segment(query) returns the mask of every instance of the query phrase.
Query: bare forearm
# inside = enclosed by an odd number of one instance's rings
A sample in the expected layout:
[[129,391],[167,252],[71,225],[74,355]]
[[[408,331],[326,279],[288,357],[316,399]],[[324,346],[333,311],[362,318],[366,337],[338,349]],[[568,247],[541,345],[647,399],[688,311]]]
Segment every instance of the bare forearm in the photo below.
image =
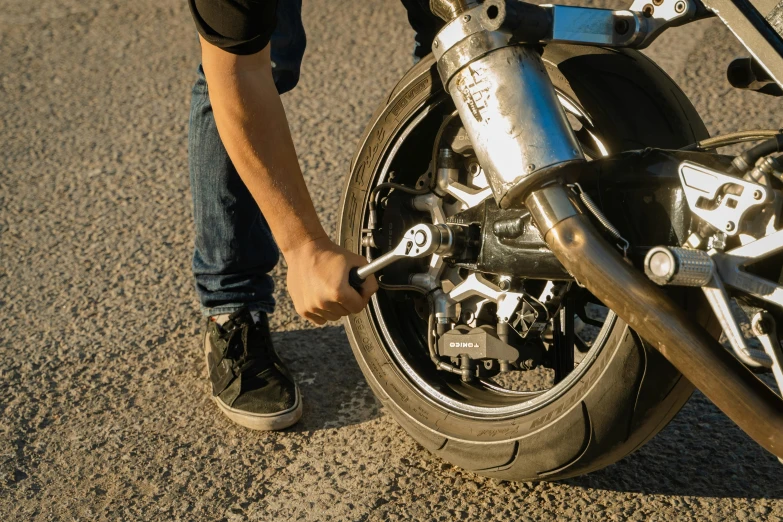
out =
[[297,159],[283,107],[272,78],[268,48],[254,56],[232,56],[202,41],[202,60],[219,134],[235,167],[263,213],[284,256],[289,252],[316,239],[326,237],[310,198]]
[[329,240],[320,224],[300,170],[283,108],[272,78],[269,49],[250,56],[234,56],[202,40],[202,60],[218,131],[232,161],[265,217],[288,264],[287,286],[296,310],[300,315],[317,324],[337,319],[350,313],[358,313],[377,289],[377,283],[373,277],[368,278],[359,293],[349,285],[349,269],[368,263],[365,258],[340,247]]

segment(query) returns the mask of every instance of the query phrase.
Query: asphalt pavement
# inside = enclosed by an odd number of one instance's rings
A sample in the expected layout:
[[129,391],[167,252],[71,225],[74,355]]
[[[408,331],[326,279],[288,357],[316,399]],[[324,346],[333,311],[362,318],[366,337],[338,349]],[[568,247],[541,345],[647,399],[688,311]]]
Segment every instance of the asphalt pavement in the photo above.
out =
[[[711,520],[783,520],[783,465],[756,445],[698,393],[672,423],[641,450],[600,472],[558,483],[509,483],[482,478],[436,459],[407,436],[374,399],[355,362],[341,325],[315,328],[297,318],[285,293],[283,265],[276,270],[278,309],[272,320],[275,342],[299,379],[305,398],[304,418],[296,427],[280,433],[255,433],[231,424],[210,401],[199,337],[202,326],[190,274],[192,228],[186,152],[189,93],[199,58],[195,31],[185,1],[0,0],[0,517],[5,521],[70,520]],[[358,138],[371,113],[410,64],[412,36],[400,4],[391,0],[305,0],[305,22],[309,37],[301,84],[283,98],[309,188],[327,230],[335,230],[341,188]],[[690,96],[713,135],[746,128],[779,128],[782,101],[729,88],[724,67],[742,48],[714,19],[666,35],[648,51]]]

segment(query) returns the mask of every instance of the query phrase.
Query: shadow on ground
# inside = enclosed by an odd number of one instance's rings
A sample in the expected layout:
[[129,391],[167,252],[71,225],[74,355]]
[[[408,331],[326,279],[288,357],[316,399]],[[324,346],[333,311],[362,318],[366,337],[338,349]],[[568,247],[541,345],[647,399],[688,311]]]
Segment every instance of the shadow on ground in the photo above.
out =
[[380,414],[380,404],[375,398],[365,380],[353,355],[343,327],[330,327],[274,333],[273,338],[278,351],[295,374],[304,398],[304,411],[302,420],[290,430],[296,432],[309,432],[322,429],[337,428],[358,424],[377,418]]
[[649,494],[707,497],[761,499],[783,499],[783,464],[760,447],[697,391],[689,402],[669,425],[640,449],[618,463],[602,470],[566,481],[570,486]]
[[[592,489],[649,494],[723,498],[754,498],[783,499],[783,465],[757,445],[702,395],[698,391],[670,424],[639,450],[614,465],[587,475],[563,481],[572,486]],[[304,418],[289,431],[304,433],[361,424],[379,417],[381,405],[374,397],[355,360],[343,327],[330,327],[275,333],[274,338],[278,350],[297,376],[305,401]],[[759,481],[758,477],[775,477],[773,481]]]

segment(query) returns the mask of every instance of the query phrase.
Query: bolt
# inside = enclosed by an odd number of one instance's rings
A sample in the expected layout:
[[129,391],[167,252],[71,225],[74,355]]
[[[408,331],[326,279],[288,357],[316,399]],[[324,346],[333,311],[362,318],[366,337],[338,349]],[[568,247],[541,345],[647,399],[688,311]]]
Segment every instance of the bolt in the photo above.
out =
[[506,291],[510,288],[510,283],[509,281],[505,279],[501,279],[499,282],[499,286],[501,290]]
[[678,1],[675,5],[675,10],[678,14],[684,12],[686,8],[686,4],[682,1]]
[[663,4],[663,0],[652,0],[652,1],[655,6],[659,6]]
[[471,16],[469,15],[464,15],[463,18],[463,22],[469,22],[471,20]]
[[465,323],[469,323],[473,321],[475,318],[475,314],[471,311],[467,311],[467,310],[462,312],[460,320]]
[[654,13],[654,8],[652,4],[647,4],[642,8],[642,12],[644,16],[648,18],[652,16]]
[[624,19],[620,19],[615,22],[615,24],[614,28],[617,33],[621,35],[623,35],[627,33],[629,29],[629,25],[628,21]]
[[759,190],[755,190],[753,194],[753,198],[756,200],[760,200],[762,197],[762,192]]
[[535,170],[536,166],[533,164],[529,164],[527,167],[528,172],[533,172]]
[[436,39],[433,44],[434,47],[437,48],[439,47],[439,43]]
[[734,230],[735,226],[735,225],[732,221],[728,221],[726,224],[725,228],[727,232],[730,232]]

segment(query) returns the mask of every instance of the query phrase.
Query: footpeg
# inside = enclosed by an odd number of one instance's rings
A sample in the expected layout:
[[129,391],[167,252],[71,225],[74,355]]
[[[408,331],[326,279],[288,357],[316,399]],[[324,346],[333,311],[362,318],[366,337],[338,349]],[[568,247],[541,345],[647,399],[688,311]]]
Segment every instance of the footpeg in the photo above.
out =
[[646,256],[644,264],[645,273],[655,284],[662,285],[700,287],[703,291],[721,326],[737,358],[750,367],[761,368],[769,368],[774,366],[771,356],[763,351],[748,347],[741,330],[731,310],[730,299],[722,280],[709,253],[699,250],[676,247],[660,246],[651,249]]
[[367,277],[399,260],[409,258],[413,259],[426,257],[434,254],[447,255],[456,252],[464,243],[464,238],[459,227],[440,224],[436,225],[423,223],[416,225],[405,232],[402,240],[395,248],[364,266],[357,268],[352,268],[349,274],[349,282],[352,287],[359,290]]
[[705,287],[713,277],[713,263],[711,257],[705,251],[674,247],[658,246],[649,250],[644,262],[645,274],[654,282],[659,285],[669,285],[699,287]]

